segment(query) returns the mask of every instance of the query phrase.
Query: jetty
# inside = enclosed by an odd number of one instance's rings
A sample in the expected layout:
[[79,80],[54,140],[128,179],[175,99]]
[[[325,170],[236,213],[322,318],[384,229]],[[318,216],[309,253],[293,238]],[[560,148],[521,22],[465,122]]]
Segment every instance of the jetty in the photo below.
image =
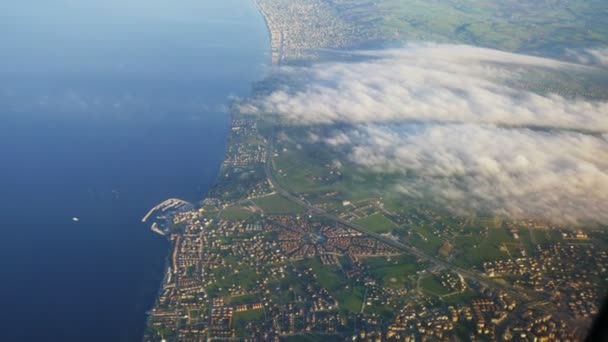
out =
[[170,198],[160,203],[148,211],[148,213],[142,218],[142,222],[144,223],[157,212],[166,213],[173,211],[184,211],[193,209],[195,207],[190,203],[180,199],[174,198]]

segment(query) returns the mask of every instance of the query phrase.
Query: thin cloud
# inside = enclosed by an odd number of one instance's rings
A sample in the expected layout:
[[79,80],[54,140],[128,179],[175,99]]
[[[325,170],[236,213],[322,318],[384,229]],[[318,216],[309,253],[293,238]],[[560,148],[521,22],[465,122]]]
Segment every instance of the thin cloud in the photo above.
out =
[[608,48],[602,48],[598,49],[585,49],[579,51],[570,49],[566,51],[566,55],[571,58],[582,64],[596,66],[604,67],[608,67]]

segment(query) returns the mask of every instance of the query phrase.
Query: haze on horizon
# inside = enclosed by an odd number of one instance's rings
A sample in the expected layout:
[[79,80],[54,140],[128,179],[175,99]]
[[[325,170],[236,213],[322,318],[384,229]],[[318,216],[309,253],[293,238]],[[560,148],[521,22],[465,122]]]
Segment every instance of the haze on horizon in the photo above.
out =
[[[224,8],[216,2],[203,2],[191,0],[176,2],[162,0],[104,1],[44,0],[35,3],[7,1],[0,3],[0,38],[3,54],[0,63],[0,76],[4,81],[0,86],[0,105],[9,110],[3,113],[5,119],[44,119],[49,117],[76,120],[95,118],[103,120],[118,119],[153,120],[157,117],[180,119],[179,113],[189,113],[188,117],[217,112],[223,113],[226,100],[216,101],[233,75],[251,72],[251,66],[243,65],[238,54],[226,54],[222,60],[217,58],[217,50],[264,50],[257,39],[245,40],[235,47],[231,42],[239,41],[242,30],[254,31],[254,22],[244,19],[251,14],[245,9],[234,8],[230,13],[221,15]],[[212,37],[217,27],[225,28],[221,42]],[[217,80],[218,87],[201,86],[200,80]],[[203,67],[214,63],[215,68]]]

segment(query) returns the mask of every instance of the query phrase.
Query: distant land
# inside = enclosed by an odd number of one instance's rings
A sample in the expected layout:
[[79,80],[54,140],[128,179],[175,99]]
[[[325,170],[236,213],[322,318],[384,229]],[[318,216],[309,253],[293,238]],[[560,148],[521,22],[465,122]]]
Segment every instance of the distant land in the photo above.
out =
[[598,46],[608,46],[608,28],[604,22],[608,14],[608,3],[601,0],[552,1],[548,0],[535,1],[519,0],[500,1],[490,0],[475,1],[469,0],[460,1],[388,0],[371,1],[363,0],[304,0],[295,2],[290,0],[257,0],[258,5],[265,17],[272,37],[273,59],[276,63],[301,61],[320,56],[316,49],[331,48],[341,48],[345,49],[399,45],[404,42],[419,41],[432,41],[440,43],[461,43],[510,51],[544,55],[561,56],[566,49],[581,49]]

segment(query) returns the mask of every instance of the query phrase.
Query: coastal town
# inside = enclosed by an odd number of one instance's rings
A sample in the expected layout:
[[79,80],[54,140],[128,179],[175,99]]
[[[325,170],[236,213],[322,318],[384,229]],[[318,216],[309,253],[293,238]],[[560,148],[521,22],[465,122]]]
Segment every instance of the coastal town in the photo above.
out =
[[0,1],[0,164],[2,259],[0,342],[608,342],[608,0],[72,0],[16,1]]
[[[584,231],[552,226],[536,221],[500,221],[483,219],[479,243],[495,240],[499,254],[489,251],[475,259],[462,259],[462,252],[469,247],[458,237],[467,234],[467,219],[452,219],[428,209],[419,209],[408,214],[390,212],[378,196],[359,202],[342,200],[340,206],[326,206],[309,196],[294,194],[282,188],[283,175],[274,165],[287,148],[271,135],[263,135],[255,118],[234,115],[230,143],[217,185],[208,197],[196,206],[160,212],[166,220],[161,230],[172,243],[166,274],[157,302],[149,314],[146,341],[259,340],[288,340],[299,336],[317,340],[453,340],[573,341],[581,339],[597,313],[606,288],[608,253],[595,242],[607,239],[603,230]],[[326,183],[330,178],[319,176],[310,181]],[[182,202],[169,201],[163,208]],[[339,172],[330,166],[328,174]],[[374,226],[391,228],[386,232]]]
[[[575,340],[581,338],[581,321],[589,321],[597,312],[602,293],[592,279],[606,277],[605,267],[586,269],[580,265],[607,265],[607,253],[570,244],[555,244],[534,258],[512,258],[483,263],[483,275],[493,279],[515,279],[514,284],[523,291],[532,294],[533,300],[514,298],[498,288],[482,285],[455,272],[414,257],[339,224],[329,225],[298,215],[275,215],[239,220],[209,218],[204,209],[175,215],[174,224],[186,226],[183,233],[174,232],[170,237],[174,247],[163,288],[157,304],[150,314],[148,340],[164,339],[193,340],[235,338],[273,340],[288,336],[310,334],[359,338],[363,340],[417,340],[425,336],[440,339],[455,336],[475,340],[485,337],[521,340]],[[555,314],[548,313],[548,304],[559,307]],[[462,335],[463,327],[474,327],[469,334]]]
[[339,18],[334,11],[326,2],[319,0],[307,0],[294,2],[289,0],[255,0],[264,18],[270,34],[272,53],[272,64],[277,65],[294,61],[315,59],[320,49],[331,48],[344,48],[352,46],[357,43],[362,32],[358,32],[356,27]]
[[[152,229],[172,242],[165,275],[157,301],[149,313],[144,341],[193,341],[232,340],[255,341],[346,341],[576,341],[583,340],[608,291],[608,232],[599,225],[558,224],[537,219],[521,219],[487,213],[453,213],[389,191],[390,176],[371,176],[335,151],[311,141],[311,132],[296,125],[282,124],[279,118],[241,113],[237,105],[231,111],[231,125],[227,151],[216,183],[202,201],[173,209],[169,201],[148,218],[154,222]],[[272,65],[295,65],[317,59],[330,49],[348,48],[383,38],[374,25],[362,26],[345,19],[349,1],[303,0],[256,0],[270,33]],[[266,92],[274,86],[271,79],[254,86],[254,91]],[[376,7],[376,2],[360,6]]]

